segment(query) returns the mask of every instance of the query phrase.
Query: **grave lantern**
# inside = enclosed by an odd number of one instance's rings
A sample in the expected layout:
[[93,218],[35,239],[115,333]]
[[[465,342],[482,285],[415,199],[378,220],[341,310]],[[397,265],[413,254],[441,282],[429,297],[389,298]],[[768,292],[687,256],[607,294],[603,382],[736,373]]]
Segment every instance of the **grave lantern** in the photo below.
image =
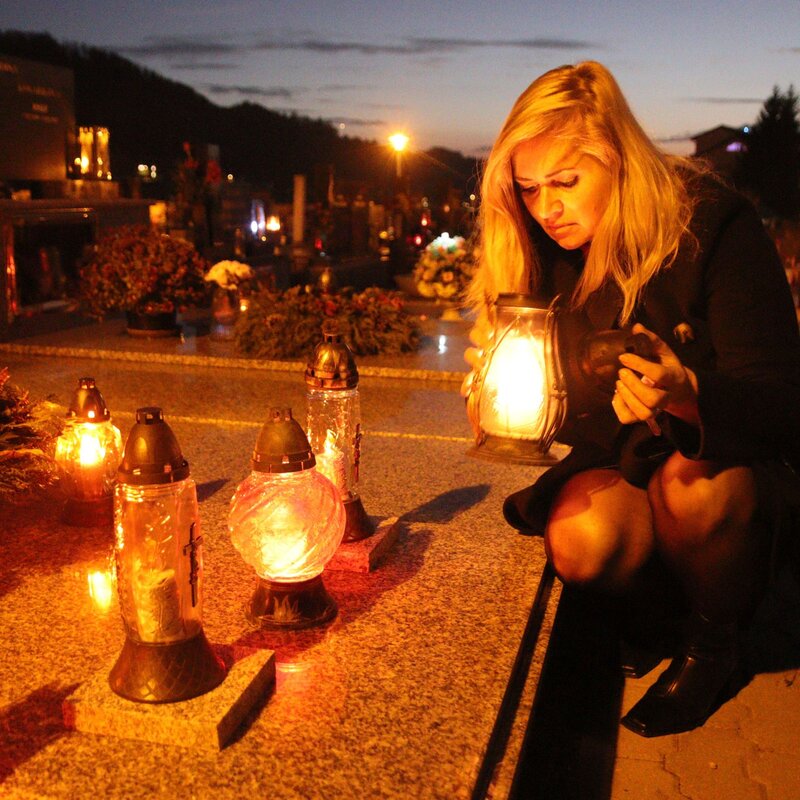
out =
[[69,525],[86,526],[110,524],[113,518],[113,488],[122,448],[121,433],[111,421],[111,415],[93,377],[84,377],[79,379],[68,409],[65,427],[56,442],[55,459],[65,477],[68,497],[61,520]]
[[130,700],[154,703],[182,701],[208,692],[223,681],[226,670],[206,639],[202,625],[203,591],[202,540],[195,483],[179,445],[160,408],[148,407],[137,409],[136,422],[127,439],[115,494],[115,551],[119,600],[126,636],[124,647],[110,674],[109,683],[114,692]]
[[335,553],[344,536],[345,514],[339,490],[316,467],[316,460],[305,434],[289,408],[273,408],[257,439],[251,462],[252,471],[238,486],[231,501],[228,524],[232,542],[246,563],[254,568],[259,578],[250,606],[249,615],[254,621],[267,628],[303,628],[325,623],[336,616],[337,606],[322,582],[322,570]]
[[318,344],[306,368],[305,375],[307,390],[307,429],[310,445],[317,458],[318,466],[336,485],[341,492],[346,514],[345,542],[361,540],[374,533],[375,527],[364,509],[358,490],[362,431],[361,426],[358,370],[352,352],[343,340],[336,320],[328,320],[322,326],[323,341]]

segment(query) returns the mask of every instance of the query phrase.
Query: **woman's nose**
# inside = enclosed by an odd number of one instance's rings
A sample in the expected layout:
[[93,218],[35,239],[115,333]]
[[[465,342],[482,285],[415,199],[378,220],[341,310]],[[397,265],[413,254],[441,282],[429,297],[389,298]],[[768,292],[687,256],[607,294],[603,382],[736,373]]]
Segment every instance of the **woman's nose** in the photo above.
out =
[[537,198],[538,212],[537,216],[544,222],[558,217],[563,210],[563,206],[561,202],[553,191],[546,187],[541,187]]

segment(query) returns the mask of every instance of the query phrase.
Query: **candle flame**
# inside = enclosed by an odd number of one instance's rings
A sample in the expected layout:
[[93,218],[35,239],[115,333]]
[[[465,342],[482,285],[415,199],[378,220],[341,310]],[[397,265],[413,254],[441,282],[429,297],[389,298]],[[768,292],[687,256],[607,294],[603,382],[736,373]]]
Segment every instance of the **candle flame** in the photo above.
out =
[[330,429],[327,430],[323,453],[326,455],[330,456],[340,452],[336,445],[338,437],[336,433]]
[[492,356],[486,378],[487,398],[490,404],[490,414],[482,416],[482,424],[487,433],[502,435],[524,434],[535,438],[545,404],[545,368],[542,341],[511,330],[501,341]]
[[104,613],[108,611],[112,603],[114,591],[114,574],[112,570],[97,571],[88,572],[87,577],[89,594],[95,607],[101,612]]
[[83,466],[93,466],[103,462],[105,455],[105,448],[93,431],[86,431],[81,434],[79,449],[79,463]]

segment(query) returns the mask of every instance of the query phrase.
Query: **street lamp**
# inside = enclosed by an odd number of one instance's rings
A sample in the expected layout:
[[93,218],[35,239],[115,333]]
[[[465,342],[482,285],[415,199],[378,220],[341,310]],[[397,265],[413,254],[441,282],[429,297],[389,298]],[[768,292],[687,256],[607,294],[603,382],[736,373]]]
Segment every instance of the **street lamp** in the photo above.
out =
[[387,137],[396,154],[396,175],[398,179],[402,179],[402,153],[406,148],[410,139],[405,133],[397,132]]

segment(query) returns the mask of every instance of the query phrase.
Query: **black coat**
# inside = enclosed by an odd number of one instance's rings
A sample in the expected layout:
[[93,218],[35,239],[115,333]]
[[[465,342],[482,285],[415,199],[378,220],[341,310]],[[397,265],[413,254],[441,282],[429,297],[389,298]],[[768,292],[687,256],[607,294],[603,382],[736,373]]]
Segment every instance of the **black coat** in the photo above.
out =
[[[639,321],[662,338],[698,379],[699,430],[665,413],[659,417],[666,438],[661,450],[679,450],[689,458],[744,463],[775,461],[800,466],[800,334],[788,283],[776,251],[752,205],[741,196],[708,177],[700,181],[691,228],[695,240],[687,236],[672,267],[662,270],[649,284],[632,321]],[[623,464],[634,440],[644,439],[643,426],[620,426],[611,408],[610,399],[593,409],[577,409],[558,438],[574,447],[569,457],[543,475],[535,485],[508,498],[505,507],[507,519],[513,526],[542,533],[553,496],[568,477],[588,468]],[[584,309],[565,315],[567,327],[601,330],[614,327],[623,302],[617,286],[606,285],[590,297]],[[545,282],[563,289],[569,285],[569,258],[552,260]]]

